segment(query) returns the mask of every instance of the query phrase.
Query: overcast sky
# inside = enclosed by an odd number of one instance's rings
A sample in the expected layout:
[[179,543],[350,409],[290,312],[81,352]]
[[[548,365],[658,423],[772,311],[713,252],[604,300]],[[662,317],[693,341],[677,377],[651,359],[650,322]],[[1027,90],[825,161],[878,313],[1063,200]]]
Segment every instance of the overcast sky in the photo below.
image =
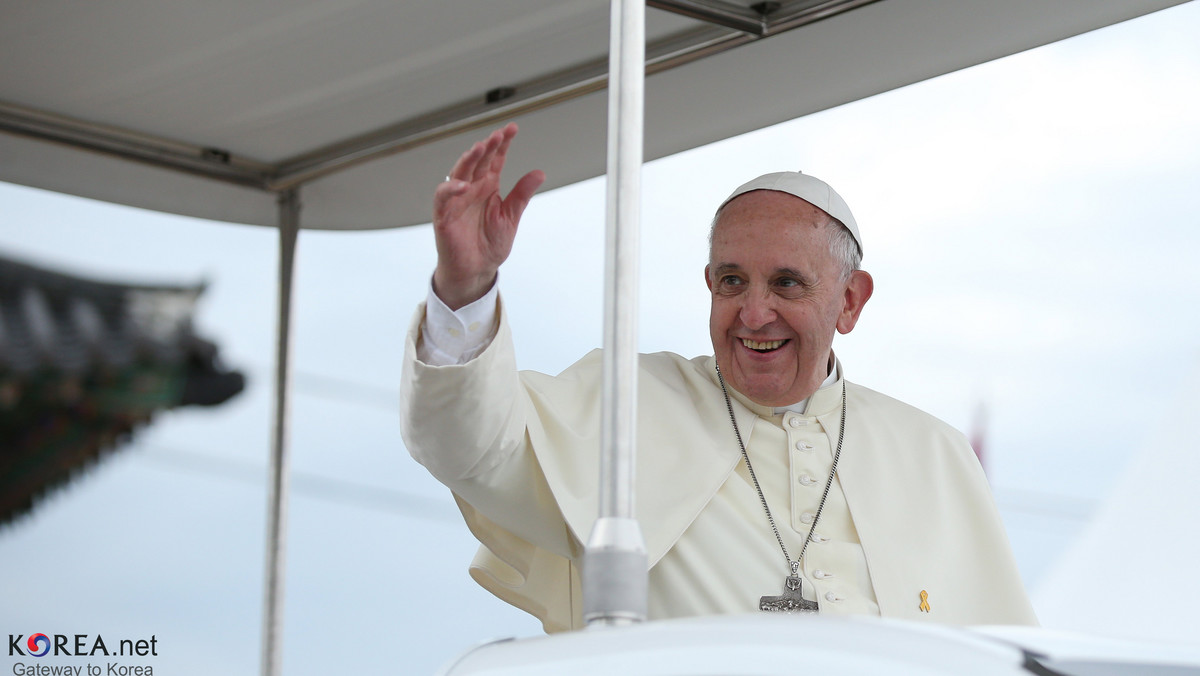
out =
[[[1110,491],[1145,490],[1122,482],[1122,473],[1200,358],[1200,17],[1200,5],[1191,4],[655,162],[644,169],[641,348],[708,354],[707,291],[701,279],[710,213],[734,186],[767,170],[800,169],[828,180],[847,199],[861,227],[876,292],[855,332],[834,342],[850,379],[917,405],[970,433],[985,410],[988,470],[1026,580],[1033,591]],[[272,230],[160,215],[0,183],[0,252],[63,269],[128,281],[209,281],[198,315],[200,332],[220,343],[225,360],[249,375],[248,391],[219,410],[165,413],[131,445],[0,533],[0,614],[9,633],[81,633],[158,638],[156,670],[166,674],[257,673],[259,655],[270,375],[274,335],[276,242]],[[427,673],[465,647],[487,637],[537,634],[536,623],[478,590],[465,574],[474,546],[447,493],[406,456],[395,416],[401,338],[434,264],[431,230],[425,226],[385,233],[303,233],[298,244],[293,470],[284,649],[286,673]],[[540,195],[531,205],[501,280],[522,367],[555,373],[600,343],[604,184],[593,180]]]

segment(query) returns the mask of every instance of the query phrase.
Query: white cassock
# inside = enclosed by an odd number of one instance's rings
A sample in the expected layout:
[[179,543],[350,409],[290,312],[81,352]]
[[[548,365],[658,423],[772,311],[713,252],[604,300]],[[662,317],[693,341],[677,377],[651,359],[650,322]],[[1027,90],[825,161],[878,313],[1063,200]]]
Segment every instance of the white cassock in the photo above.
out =
[[[585,542],[597,513],[602,353],[595,350],[557,376],[517,371],[510,332],[501,312],[495,337],[479,355],[462,365],[432,366],[416,358],[425,306],[420,306],[407,337],[401,391],[402,432],[410,453],[453,492],[469,528],[482,544],[469,573],[494,595],[538,617],[549,632],[582,627],[579,567]],[[818,601],[821,613],[879,615],[954,624],[1036,624],[982,469],[962,434],[924,412],[861,386],[846,382],[847,410],[843,449],[833,484],[801,569],[805,597]],[[760,596],[781,594],[788,568],[743,462],[711,356],[689,360],[669,352],[640,356],[635,510],[645,536],[649,565],[649,619],[757,611]],[[838,363],[835,381],[814,393],[803,413],[761,407],[730,389],[737,423],[774,518],[791,556],[799,554],[825,486],[839,434],[843,383]]]

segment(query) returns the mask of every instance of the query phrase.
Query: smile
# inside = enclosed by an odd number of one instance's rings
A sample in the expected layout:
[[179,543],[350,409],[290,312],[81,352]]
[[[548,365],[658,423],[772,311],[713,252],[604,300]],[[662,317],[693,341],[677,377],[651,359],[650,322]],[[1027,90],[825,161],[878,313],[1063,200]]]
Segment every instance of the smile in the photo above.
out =
[[758,341],[742,338],[741,341],[744,346],[755,351],[762,353],[773,351],[784,345],[789,340]]

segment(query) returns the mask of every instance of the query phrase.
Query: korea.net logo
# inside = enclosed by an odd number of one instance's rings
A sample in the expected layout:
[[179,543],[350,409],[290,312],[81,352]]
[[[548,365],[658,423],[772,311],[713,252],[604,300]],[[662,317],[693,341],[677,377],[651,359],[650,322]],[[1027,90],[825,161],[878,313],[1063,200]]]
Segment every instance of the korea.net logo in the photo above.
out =
[[122,639],[108,642],[100,635],[76,634],[72,635],[54,634],[52,639],[49,635],[42,633],[34,633],[27,637],[23,634],[9,634],[9,656],[43,657],[52,654],[56,656],[131,656],[142,657],[158,655],[157,637],[152,635],[149,639]]

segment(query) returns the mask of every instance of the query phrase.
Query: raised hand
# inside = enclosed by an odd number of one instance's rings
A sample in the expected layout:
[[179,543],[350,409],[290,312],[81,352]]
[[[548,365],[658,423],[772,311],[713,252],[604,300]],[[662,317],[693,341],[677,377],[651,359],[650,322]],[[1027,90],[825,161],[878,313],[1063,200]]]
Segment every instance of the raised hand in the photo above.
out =
[[498,269],[510,254],[520,217],[537,188],[545,181],[545,174],[539,170],[531,171],[519,180],[506,198],[499,195],[499,180],[509,146],[518,131],[516,123],[510,123],[474,145],[460,157],[446,180],[437,187],[434,197],[433,221],[438,257],[433,281],[435,294],[451,309],[455,310],[482,297],[494,282]]

